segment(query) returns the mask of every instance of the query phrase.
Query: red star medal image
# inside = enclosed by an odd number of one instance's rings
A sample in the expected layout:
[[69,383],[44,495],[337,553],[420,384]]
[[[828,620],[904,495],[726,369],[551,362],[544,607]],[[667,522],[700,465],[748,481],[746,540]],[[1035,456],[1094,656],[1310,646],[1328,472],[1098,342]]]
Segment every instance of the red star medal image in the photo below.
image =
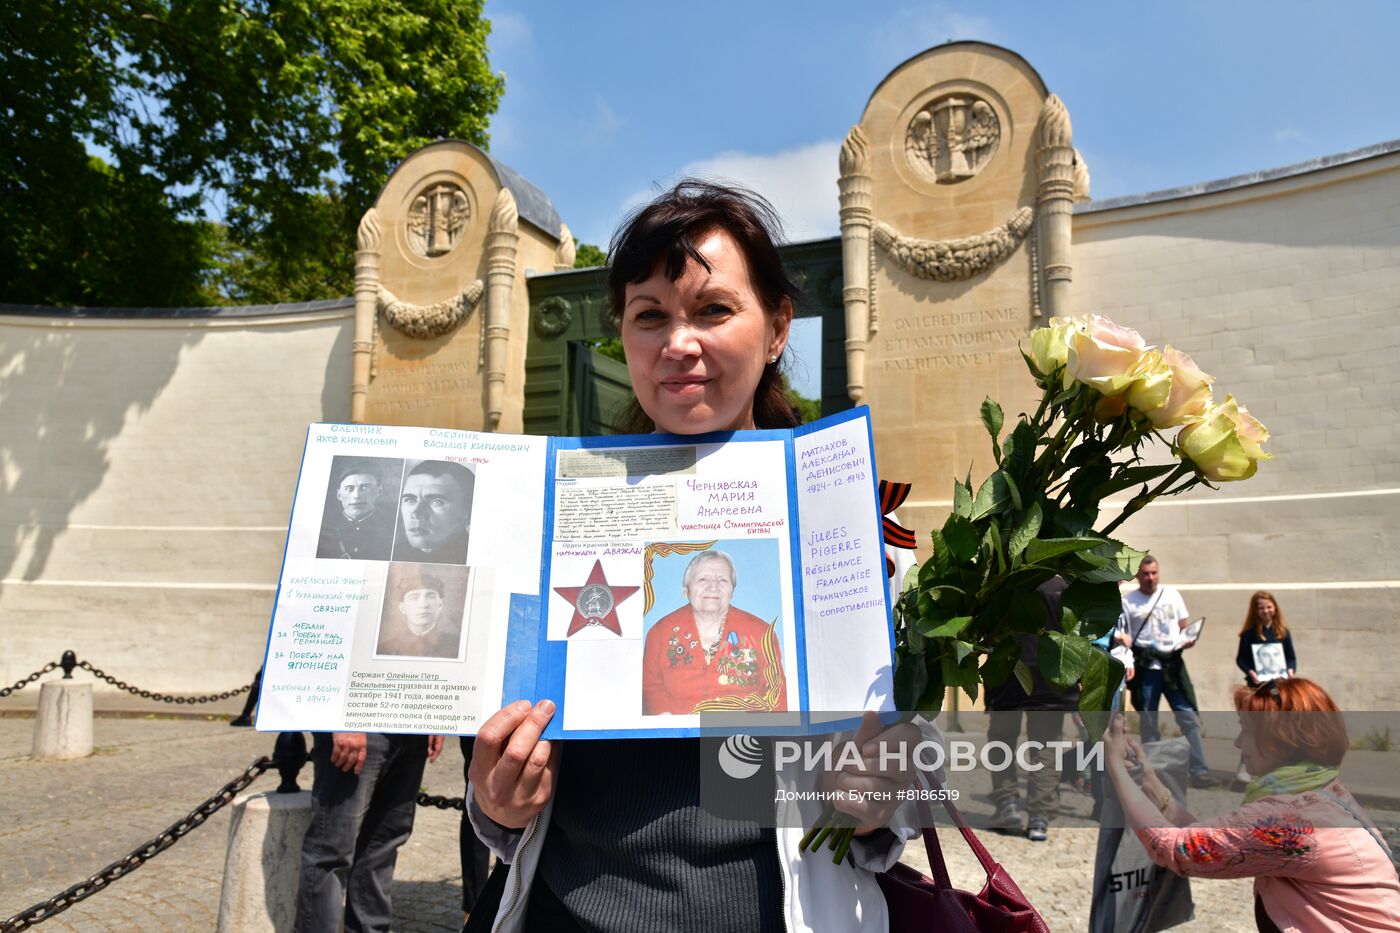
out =
[[608,583],[599,559],[595,563],[584,585],[575,587],[554,587],[554,591],[575,607],[566,635],[571,636],[588,626],[599,625],[621,636],[621,629],[616,610],[618,604],[638,591],[640,586],[613,586]]

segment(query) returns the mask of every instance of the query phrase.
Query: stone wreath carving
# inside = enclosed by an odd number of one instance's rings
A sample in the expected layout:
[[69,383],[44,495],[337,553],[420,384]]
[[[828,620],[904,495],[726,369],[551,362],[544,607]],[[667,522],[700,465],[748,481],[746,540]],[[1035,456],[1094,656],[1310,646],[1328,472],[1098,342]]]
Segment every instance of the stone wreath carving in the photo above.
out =
[[381,285],[379,289],[378,298],[379,309],[388,323],[406,336],[417,339],[430,339],[447,334],[459,325],[481,301],[485,288],[482,280],[476,280],[455,297],[429,305],[415,305],[404,303]]
[[1034,213],[1029,206],[1020,208],[1004,225],[970,237],[936,241],[901,236],[887,223],[875,222],[873,232],[874,240],[901,269],[918,278],[941,282],[953,282],[966,280],[989,270],[1010,256],[1032,228]]
[[556,337],[564,333],[572,322],[572,307],[569,301],[561,296],[556,295],[543,299],[536,308],[534,323],[535,330],[540,336],[548,338]]

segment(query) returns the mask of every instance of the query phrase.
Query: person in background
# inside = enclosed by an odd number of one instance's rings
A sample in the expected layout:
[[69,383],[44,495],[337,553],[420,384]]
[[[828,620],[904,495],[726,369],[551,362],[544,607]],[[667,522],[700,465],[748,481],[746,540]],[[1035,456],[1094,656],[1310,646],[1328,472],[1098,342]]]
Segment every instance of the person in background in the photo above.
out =
[[[1048,837],[1048,825],[1057,803],[1061,775],[1056,766],[1055,749],[1047,744],[1061,740],[1065,713],[1077,711],[1080,690],[1077,685],[1068,689],[1057,689],[1044,678],[1037,666],[1038,636],[1023,635],[1017,637],[1021,648],[1020,660],[1031,670],[1032,689],[1028,694],[1013,675],[999,686],[986,688],[986,703],[989,711],[988,742],[1001,742],[1015,750],[1022,726],[1021,721],[1024,713],[1027,740],[1036,744],[1035,761],[1039,769],[1027,768],[1027,795],[1028,817],[1019,810],[1020,776],[1014,755],[1006,768],[992,770],[992,802],[997,809],[990,827],[999,832],[1026,835],[1031,841],[1044,842]],[[1060,598],[1068,583],[1058,576],[1038,588],[1050,619],[1060,619]]]
[[1205,758],[1196,701],[1183,655],[1196,641],[1184,639],[1182,632],[1189,624],[1188,612],[1180,593],[1174,588],[1160,583],[1160,563],[1150,555],[1143,558],[1136,575],[1138,588],[1123,595],[1123,613],[1119,619],[1115,637],[1117,644],[1130,650],[1125,673],[1134,704],[1141,716],[1141,737],[1143,742],[1154,742],[1160,739],[1157,714],[1160,700],[1165,697],[1174,713],[1178,725],[1190,746],[1191,786],[1201,788],[1215,787],[1217,782],[1210,776]]
[[443,748],[443,736],[339,732],[314,734],[313,758],[312,819],[303,841],[294,933],[338,933],[364,933],[390,930],[392,915],[390,888],[398,850],[411,834],[416,810],[416,799],[426,762],[435,761]]
[[[1376,933],[1400,930],[1400,883],[1388,844],[1338,778],[1338,768],[1350,745],[1345,723],[1334,701],[1319,685],[1303,678],[1267,681],[1254,688],[1236,687],[1234,701],[1242,723],[1237,743],[1251,772],[1261,775],[1247,787],[1243,806],[1220,818],[1199,822],[1156,776],[1140,744],[1127,733],[1119,716],[1106,736],[1105,761],[1130,828],[1138,835],[1154,862],[1184,876],[1207,878],[1254,878],[1255,925],[1264,933]],[[1128,770],[1136,764],[1144,769],[1140,788]]]
[[[1254,645],[1281,643],[1288,677],[1296,674],[1297,664],[1292,639],[1277,601],[1273,594],[1265,591],[1257,591],[1251,597],[1249,610],[1239,634],[1239,646],[1235,662],[1252,688],[1262,682],[1255,668]],[[1249,783],[1250,775],[1242,756],[1235,778],[1242,783]]]
[[[481,898],[490,876],[490,849],[476,836],[464,807],[459,830],[459,850],[463,882],[462,908],[464,915],[464,924],[470,919],[470,915]],[[474,736],[461,736],[460,746],[464,761],[463,768],[464,781],[468,781],[474,746]]]
[[1237,666],[1245,676],[1250,686],[1257,686],[1260,680],[1255,669],[1254,645],[1281,643],[1288,677],[1295,676],[1297,664],[1293,642],[1282,611],[1273,595],[1264,591],[1256,591],[1251,598],[1249,611],[1239,634],[1239,646],[1236,659]]

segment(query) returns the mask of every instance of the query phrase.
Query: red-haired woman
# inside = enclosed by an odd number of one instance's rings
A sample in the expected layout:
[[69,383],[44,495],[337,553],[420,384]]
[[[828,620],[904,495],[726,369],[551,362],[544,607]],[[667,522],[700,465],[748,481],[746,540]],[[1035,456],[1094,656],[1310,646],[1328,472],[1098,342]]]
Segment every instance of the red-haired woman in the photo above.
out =
[[[1254,877],[1256,923],[1260,931],[1363,933],[1400,930],[1400,881],[1384,838],[1339,781],[1337,769],[1350,744],[1340,710],[1324,690],[1312,681],[1294,678],[1266,681],[1255,688],[1237,687],[1234,703],[1240,714],[1241,733],[1236,742],[1251,773],[1262,775],[1248,786],[1242,807],[1220,818],[1198,823],[1157,777],[1137,741],[1124,731],[1120,717],[1106,738],[1107,765],[1129,826],[1137,833],[1154,862],[1185,876],[1225,878]],[[1127,770],[1135,762],[1144,767],[1141,789]]]
[[1239,634],[1239,645],[1236,662],[1251,686],[1257,685],[1262,679],[1256,669],[1255,645],[1281,643],[1288,677],[1296,674],[1297,664],[1291,635],[1285,622],[1282,610],[1274,596],[1267,591],[1256,591],[1251,598],[1250,608]]

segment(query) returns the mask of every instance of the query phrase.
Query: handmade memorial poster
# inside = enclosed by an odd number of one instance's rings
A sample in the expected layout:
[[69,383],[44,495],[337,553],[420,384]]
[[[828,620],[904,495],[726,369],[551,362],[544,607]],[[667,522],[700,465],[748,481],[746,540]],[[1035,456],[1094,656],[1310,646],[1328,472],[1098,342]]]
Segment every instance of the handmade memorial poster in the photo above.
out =
[[787,731],[839,721],[857,709],[892,709],[892,628],[868,409],[861,408],[795,429],[750,431],[688,437],[664,435],[550,438],[387,426],[316,424],[309,430],[269,637],[257,727],[266,730],[361,731],[471,734],[496,710],[517,699],[553,699],[558,709],[545,737],[697,736],[708,713],[753,732]]
[[1256,644],[1252,646],[1256,679],[1262,681],[1288,677],[1285,654],[1282,643],[1278,642]]

